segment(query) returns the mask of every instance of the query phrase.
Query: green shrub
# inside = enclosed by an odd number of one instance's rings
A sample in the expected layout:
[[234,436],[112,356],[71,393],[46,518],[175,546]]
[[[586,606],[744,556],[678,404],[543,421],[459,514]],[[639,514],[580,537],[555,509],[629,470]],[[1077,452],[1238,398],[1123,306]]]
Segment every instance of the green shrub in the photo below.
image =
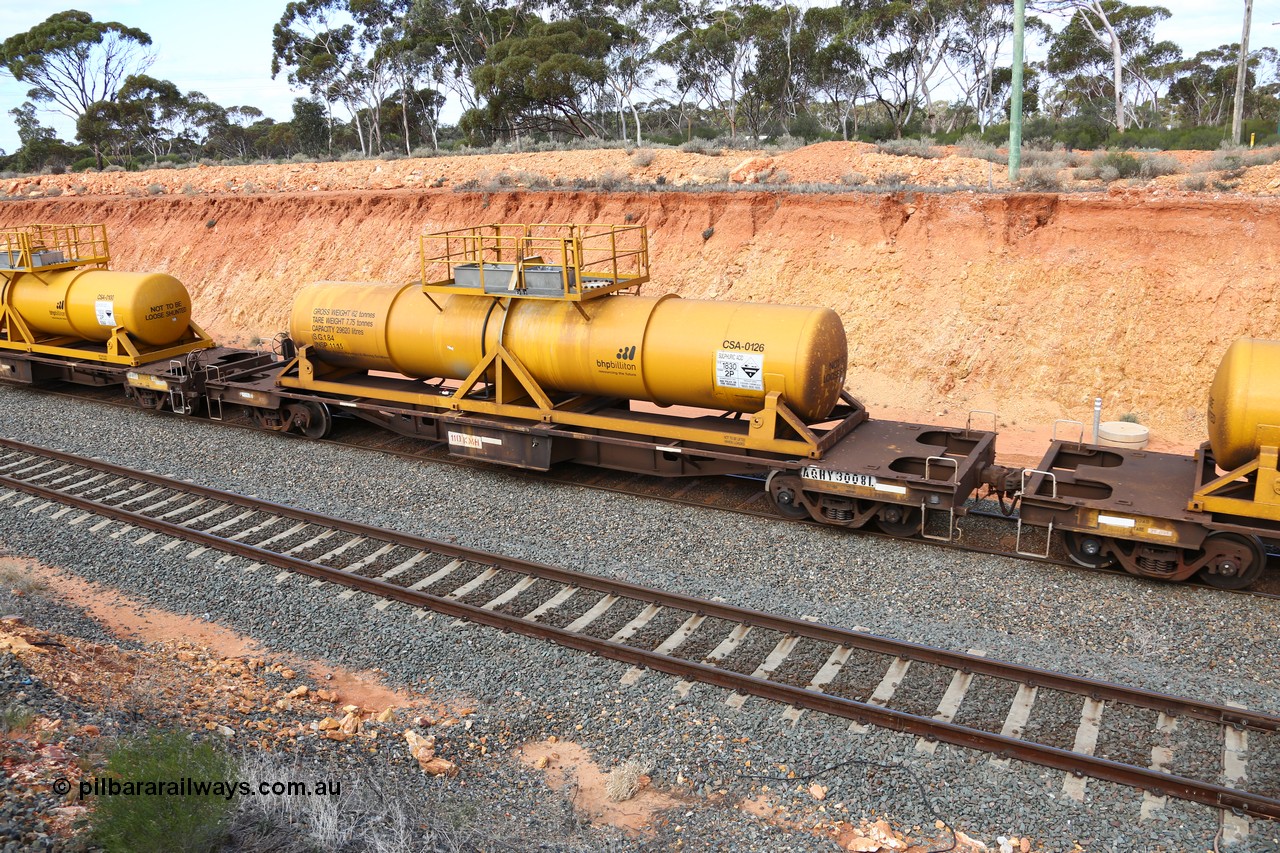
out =
[[1181,173],[1182,169],[1181,165],[1175,158],[1161,155],[1149,155],[1141,159],[1139,174],[1144,178],[1150,178]]
[[30,708],[14,705],[6,705],[0,712],[0,733],[9,734],[26,731],[35,720],[36,715]]
[[1245,160],[1245,155],[1243,149],[1224,148],[1215,152],[1209,160],[1201,166],[1204,171],[1221,171],[1242,168]]
[[1128,153],[1113,151],[1104,155],[1100,164],[1103,170],[1110,168],[1114,170],[1118,178],[1130,178],[1137,177],[1141,170],[1141,161],[1136,157]]
[[1095,180],[1100,178],[1101,166],[1102,157],[1093,157],[1082,162],[1072,170],[1071,177],[1073,180],[1082,181]]
[[707,140],[700,139],[694,139],[683,143],[679,147],[680,152],[695,153],[712,156],[719,156],[721,152],[718,148],[713,149]]
[[[235,800],[221,795],[181,795],[161,793],[156,795],[98,796],[93,814],[93,837],[108,851],[128,851],[132,853],[209,852],[221,845],[236,805]],[[226,753],[207,743],[195,743],[183,732],[167,732],[119,743],[108,753],[106,776],[121,783],[168,782],[179,783],[183,778],[202,783],[225,782],[233,778],[233,762]]]
[[1062,190],[1062,185],[1057,176],[1056,170],[1051,168],[1029,169],[1021,175],[1020,182],[1022,189],[1032,192],[1058,192]]
[[613,169],[609,169],[600,174],[598,184],[601,189],[607,191],[615,191],[625,187],[631,182],[629,176],[625,171]]
[[548,188],[551,184],[550,180],[545,176],[541,174],[527,171],[520,171],[515,174],[516,184],[524,186],[533,189],[543,189]]
[[962,155],[991,162],[1007,164],[1007,155],[1000,154],[995,145],[986,141],[975,133],[969,132],[959,138],[955,144],[957,148]]
[[1030,149],[1022,151],[1022,166],[1030,168],[1041,168],[1058,169],[1065,168],[1068,164],[1068,154],[1063,150],[1051,150]]
[[1193,191],[1197,192],[1206,190],[1207,184],[1207,178],[1202,174],[1191,175],[1184,179],[1183,184],[1183,188],[1189,191]]
[[932,139],[927,137],[918,139],[903,138],[886,140],[878,144],[877,148],[884,153],[901,156],[912,156],[927,159],[934,159],[941,156],[941,152],[935,147]]

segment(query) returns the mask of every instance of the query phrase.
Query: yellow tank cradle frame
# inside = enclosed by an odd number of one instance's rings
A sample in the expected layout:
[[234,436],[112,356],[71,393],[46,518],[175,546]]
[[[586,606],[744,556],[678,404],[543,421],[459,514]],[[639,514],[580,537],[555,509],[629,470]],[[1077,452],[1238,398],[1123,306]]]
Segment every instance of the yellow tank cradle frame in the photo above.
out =
[[[1198,482],[1188,508],[1193,511],[1252,518],[1261,518],[1280,523],[1280,426],[1258,425],[1259,455],[1245,464],[1207,483]],[[1205,454],[1208,450],[1207,443],[1197,450],[1198,471],[1205,471]]]
[[197,350],[214,346],[215,342],[192,321],[183,339],[173,345],[158,348],[137,344],[122,327],[115,327],[102,350],[84,348],[84,341],[72,336],[41,335],[31,328],[10,304],[12,285],[24,274],[43,282],[43,274],[75,268],[109,269],[110,253],[105,226],[101,224],[34,224],[0,230],[0,348],[132,367],[182,355]]
[[[300,346],[294,359],[278,376],[280,386],[357,398],[395,402],[446,413],[466,413],[632,435],[642,428],[645,436],[668,442],[663,448],[679,453],[683,445],[707,445],[817,459],[868,417],[864,406],[842,390],[840,400],[846,406],[831,415],[829,429],[815,428],[790,409],[781,395],[781,378],[766,374],[762,409],[736,418],[716,418],[724,426],[699,426],[680,416],[634,417],[596,414],[608,401],[594,395],[576,394],[556,402],[515,355],[500,340],[456,387],[445,393],[429,393],[371,378],[355,369],[332,366],[311,358],[309,346]],[[504,312],[514,299],[530,298],[568,301],[590,322],[579,302],[637,290],[649,277],[647,230],[641,225],[490,224],[424,235],[420,241],[423,292],[430,300],[433,293],[491,297]]]
[[[424,408],[423,415],[439,412],[483,415],[618,433],[635,433],[642,428],[646,436],[672,442],[660,448],[679,453],[685,444],[718,446],[817,459],[868,417],[864,407],[844,391],[840,395],[849,412],[832,416],[833,426],[827,430],[815,429],[788,408],[778,391],[767,391],[762,409],[739,420],[716,418],[723,426],[700,426],[674,415],[654,419],[595,414],[603,401],[597,396],[577,394],[557,403],[542,389],[515,355],[502,346],[487,355],[449,395],[397,389],[385,383],[342,381],[361,372],[346,368],[334,368],[311,359],[308,346],[303,346],[277,379],[281,386],[361,399],[395,402]],[[783,433],[788,426],[796,437]],[[731,428],[744,423],[747,429]],[[481,391],[481,399],[472,395]]]

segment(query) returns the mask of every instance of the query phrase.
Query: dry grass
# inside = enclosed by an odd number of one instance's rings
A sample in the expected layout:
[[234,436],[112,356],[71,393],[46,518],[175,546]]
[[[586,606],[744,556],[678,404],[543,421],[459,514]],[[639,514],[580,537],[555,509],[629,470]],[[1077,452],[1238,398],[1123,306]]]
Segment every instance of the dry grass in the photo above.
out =
[[49,588],[44,581],[17,567],[11,566],[0,566],[0,588],[10,590],[22,595],[30,595],[42,593]]
[[[500,838],[479,826],[484,816],[475,805],[451,797],[443,791],[426,788],[405,790],[394,786],[372,769],[356,773],[343,773],[340,794],[335,796],[257,795],[242,797],[230,831],[231,849],[253,853],[301,853],[319,850],[339,850],[354,853],[411,853],[424,850],[446,853],[457,851],[546,849],[541,842],[512,836]],[[241,760],[238,778],[257,790],[258,783],[314,778],[315,770],[268,753],[253,753]],[[570,840],[558,849],[572,850],[586,849]]]
[[1057,175],[1057,170],[1052,168],[1032,168],[1022,173],[1020,183],[1023,190],[1034,192],[1057,192],[1062,189],[1062,185]]
[[642,786],[642,779],[648,772],[650,768],[648,763],[633,758],[625,761],[616,767],[609,773],[605,787],[606,793],[611,802],[622,802],[630,799],[638,793]]
[[8,705],[0,710],[0,730],[5,736],[9,736],[27,731],[35,720],[36,716],[32,710],[14,705]]
[[943,152],[936,148],[932,139],[928,138],[915,139],[905,138],[901,139],[886,140],[877,144],[878,150],[884,153],[900,156],[909,156],[927,159],[936,159],[942,156]]

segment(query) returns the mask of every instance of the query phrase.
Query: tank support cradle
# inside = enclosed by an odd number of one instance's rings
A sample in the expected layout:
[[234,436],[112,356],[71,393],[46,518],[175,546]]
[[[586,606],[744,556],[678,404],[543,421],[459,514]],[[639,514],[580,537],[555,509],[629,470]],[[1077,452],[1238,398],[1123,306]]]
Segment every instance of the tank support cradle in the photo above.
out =
[[1258,457],[1244,465],[1206,483],[1206,472],[1212,472],[1212,466],[1206,463],[1206,445],[1197,450],[1198,481],[1188,508],[1195,511],[1280,521],[1280,426],[1259,426],[1260,451]]
[[122,327],[115,327],[102,350],[84,348],[83,342],[71,337],[40,336],[34,333],[18,314],[7,305],[0,305],[0,348],[134,367],[215,346],[215,342],[197,325],[192,321],[182,339],[173,345],[160,348],[149,348],[136,344]]
[[[378,387],[374,396],[360,372],[334,371],[311,359],[308,346],[299,347],[296,357],[278,374],[280,386],[356,398],[370,397],[448,412],[463,412],[590,429],[627,433],[636,432],[635,420],[593,412],[597,398],[577,394],[557,402],[537,382],[515,355],[501,344],[474,368],[458,387],[445,394],[423,392],[421,383],[406,381],[403,388]],[[834,425],[822,431],[807,424],[786,406],[778,391],[767,393],[764,407],[748,419],[718,419],[715,428],[696,424],[680,416],[645,423],[646,435],[675,442],[723,446],[816,459],[867,418],[866,410],[858,401],[841,391],[842,407],[833,415]]]

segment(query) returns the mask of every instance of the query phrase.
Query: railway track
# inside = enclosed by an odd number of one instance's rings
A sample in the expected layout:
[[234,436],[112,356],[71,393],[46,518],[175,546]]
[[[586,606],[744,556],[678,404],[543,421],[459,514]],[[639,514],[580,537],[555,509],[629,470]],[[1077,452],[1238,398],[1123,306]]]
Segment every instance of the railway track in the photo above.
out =
[[[783,518],[770,506],[761,481],[748,478],[720,477],[669,479],[566,463],[542,473],[503,467],[506,476],[523,477],[683,505],[809,525],[817,529],[833,529],[815,522]],[[988,508],[972,506],[967,520],[961,520],[963,535],[953,542],[921,539],[906,540],[937,547],[1050,564],[1074,571],[1131,577],[1121,569],[1084,567],[1068,559],[1061,542],[1052,541],[1046,557],[1011,553],[1011,548],[1000,544],[1001,538],[1012,540],[1016,529],[1016,516],[1007,516]],[[321,442],[474,470],[496,470],[492,464],[451,455],[443,442],[433,442],[397,435],[355,420],[338,425],[333,434]],[[139,407],[120,397],[113,388],[97,389],[82,385],[41,388],[39,392],[135,410]],[[1269,572],[1248,589],[1223,591],[1190,578],[1183,585],[1267,599],[1280,599],[1280,572]],[[249,419],[229,419],[218,422],[227,427],[262,432]],[[904,541],[872,528],[863,528],[855,534]],[[280,433],[285,438],[300,441],[314,441],[292,433]],[[169,417],[182,417],[167,411],[156,413]]]
[[[0,438],[0,511],[13,518],[45,517],[114,537],[136,536],[137,543],[172,552],[187,542],[189,559],[247,559],[246,569],[278,567],[277,584],[300,575],[342,588],[338,596],[383,610],[398,601],[422,614],[431,611],[632,664],[621,682],[634,685],[650,669],[678,677],[674,691],[685,695],[697,682],[729,689],[728,706],[741,707],[752,695],[785,705],[782,716],[794,725],[808,711],[849,719],[853,731],[873,726],[918,736],[917,749],[931,752],[942,742],[991,753],[995,764],[1015,758],[1064,771],[1063,793],[1083,801],[1087,776],[1143,789],[1143,813],[1159,808],[1167,796],[1225,809],[1228,832],[1247,832],[1246,817],[1280,819],[1280,716],[987,659],[980,651],[960,653],[685,596],[374,527]],[[1122,733],[1151,732],[1144,743]]]

